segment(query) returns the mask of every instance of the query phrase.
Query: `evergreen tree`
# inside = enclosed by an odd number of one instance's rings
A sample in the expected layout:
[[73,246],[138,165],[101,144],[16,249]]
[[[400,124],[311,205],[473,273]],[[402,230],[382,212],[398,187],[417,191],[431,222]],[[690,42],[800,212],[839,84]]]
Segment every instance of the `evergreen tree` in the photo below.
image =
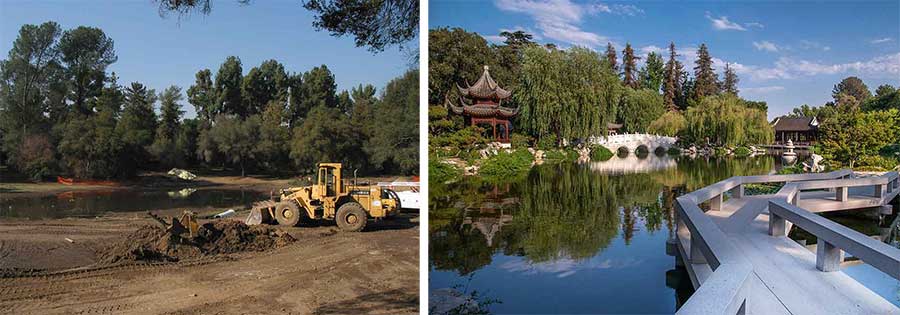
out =
[[303,74],[302,83],[302,92],[304,97],[300,106],[307,111],[319,106],[335,108],[337,104],[337,100],[336,85],[334,76],[326,65],[320,65]]
[[274,100],[285,101],[287,96],[288,78],[283,65],[274,60],[267,60],[258,67],[252,68],[248,74],[243,78],[242,87],[242,95],[244,99],[244,105],[247,109],[249,115],[263,112],[268,104]]
[[59,51],[61,55],[61,60],[67,71],[69,79],[71,93],[69,97],[75,110],[83,114],[90,114],[93,109],[88,107],[88,100],[100,94],[106,78],[105,70],[111,64],[117,61],[113,40],[98,28],[81,26],[72,30],[66,31],[62,36],[59,43]]
[[248,116],[249,110],[244,106],[243,101],[241,87],[243,82],[242,75],[242,68],[240,59],[234,56],[229,56],[223,64],[221,65],[215,78],[215,90],[217,93],[216,106],[221,113],[236,115],[242,117]]
[[147,157],[146,147],[152,144],[157,126],[157,118],[152,105],[156,102],[156,95],[154,90],[148,89],[142,84],[134,81],[125,91],[125,106],[121,118],[116,126],[116,131],[121,137],[123,143],[128,154],[127,158],[132,161],[142,161]]
[[844,79],[833,88],[832,95],[835,101],[839,100],[841,94],[845,94],[851,96],[858,102],[864,102],[872,96],[868,88],[860,78],[853,76]]
[[210,121],[220,112],[217,105],[217,101],[218,97],[212,82],[211,73],[210,69],[204,69],[197,72],[195,76],[195,83],[187,90],[188,102],[194,106],[198,118],[203,120]]
[[720,90],[725,93],[730,93],[734,95],[738,95],[739,91],[737,86],[739,79],[734,71],[734,69],[730,67],[730,64],[726,63],[724,74],[724,81],[722,82],[722,86]]
[[664,96],[664,104],[669,111],[673,111],[678,109],[677,101],[680,97],[681,87],[681,78],[680,65],[678,61],[674,43],[670,41],[669,50],[669,59],[666,64],[665,75],[665,82],[663,86]]
[[719,87],[718,78],[712,66],[712,59],[705,44],[701,44],[698,50],[697,60],[695,61],[694,74],[695,81],[693,94],[692,98],[696,99],[700,99],[706,96],[714,95],[719,93]]
[[608,42],[605,59],[607,61],[614,73],[618,74],[619,70],[617,60],[616,51],[611,43]]
[[663,61],[661,55],[654,52],[648,53],[647,60],[644,66],[639,72],[639,80],[641,88],[648,89],[659,92],[662,84],[666,77],[665,74],[666,69]]
[[158,136],[162,136],[173,140],[179,128],[181,118],[184,113],[181,109],[181,104],[179,103],[183,98],[180,88],[174,85],[165,89],[163,92],[159,93],[160,107],[160,122]]
[[638,87],[638,82],[635,74],[636,70],[636,60],[641,59],[638,57],[636,57],[630,43],[627,43],[625,48],[623,51],[623,82],[625,86],[635,89]]
[[390,173],[414,174],[418,168],[418,144],[419,140],[418,101],[419,92],[418,85],[418,70],[410,70],[401,77],[393,80],[387,84],[382,101],[375,106],[373,122],[375,126],[392,126],[388,128],[371,128],[371,136],[365,147],[370,157],[369,160],[377,169]]

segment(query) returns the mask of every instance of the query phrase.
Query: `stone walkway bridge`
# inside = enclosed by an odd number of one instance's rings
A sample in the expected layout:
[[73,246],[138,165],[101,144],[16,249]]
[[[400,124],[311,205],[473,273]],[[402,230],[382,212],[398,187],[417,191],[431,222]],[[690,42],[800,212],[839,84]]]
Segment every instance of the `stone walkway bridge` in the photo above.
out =
[[638,148],[642,147],[646,148],[648,152],[654,152],[657,148],[661,148],[665,150],[675,146],[678,137],[673,137],[645,134],[618,134],[605,137],[591,137],[589,143],[596,145],[602,145],[614,153],[622,147],[630,152],[635,152]]
[[[845,253],[895,279],[900,280],[900,250],[820,216],[814,212],[845,210],[875,210],[884,213],[891,211],[890,201],[900,193],[900,180],[896,171],[873,177],[855,178],[849,169],[829,173],[813,174],[748,176],[733,177],[676,198],[676,237],[668,242],[667,252],[676,256],[677,265],[685,265],[696,291],[676,313],[684,314],[900,314],[899,308],[841,271]],[[752,183],[786,183],[776,194],[750,196],[744,195],[744,185]],[[819,239],[814,252],[787,237],[793,224]],[[701,203],[709,210],[701,210]]]

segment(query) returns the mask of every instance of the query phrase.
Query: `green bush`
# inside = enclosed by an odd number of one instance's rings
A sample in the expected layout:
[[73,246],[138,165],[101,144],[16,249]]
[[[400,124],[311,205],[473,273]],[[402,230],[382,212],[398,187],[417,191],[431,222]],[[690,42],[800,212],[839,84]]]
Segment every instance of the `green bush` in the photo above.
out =
[[591,153],[590,153],[592,162],[593,161],[605,161],[610,159],[614,154],[610,150],[603,146],[596,146],[591,149]]
[[672,155],[680,155],[682,150],[676,147],[672,147],[667,150],[667,154]]
[[429,168],[429,183],[442,183],[453,180],[462,175],[462,171],[455,166],[440,162],[439,158],[431,157],[428,164]]
[[900,165],[900,161],[896,158],[881,156],[861,156],[859,160],[854,169],[860,171],[888,171],[893,169]]
[[550,136],[546,136],[536,141],[535,145],[537,149],[547,151],[558,148],[557,147],[557,143],[555,138]]
[[780,175],[795,174],[800,174],[804,173],[802,166],[798,165],[784,167],[776,172],[776,173]]
[[532,139],[529,137],[525,135],[517,133],[513,133],[510,137],[510,143],[512,148],[515,149],[521,149],[528,148]]
[[745,147],[738,147],[733,151],[736,157],[744,157],[749,156],[752,152],[749,148]]
[[496,178],[507,177],[515,177],[530,170],[533,160],[533,156],[529,151],[520,149],[509,153],[502,151],[496,155],[489,158],[482,163],[479,173],[483,176]]

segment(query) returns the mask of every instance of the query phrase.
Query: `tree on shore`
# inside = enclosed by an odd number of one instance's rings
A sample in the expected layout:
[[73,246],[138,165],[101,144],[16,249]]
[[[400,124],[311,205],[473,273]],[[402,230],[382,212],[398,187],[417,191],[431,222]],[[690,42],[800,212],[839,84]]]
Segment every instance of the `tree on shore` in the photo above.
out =
[[678,101],[681,97],[681,79],[682,67],[679,61],[676,59],[678,55],[675,50],[675,46],[673,42],[670,42],[669,49],[669,59],[666,64],[666,68],[664,73],[665,81],[663,85],[664,99],[664,104],[669,111],[674,111],[679,109],[678,105]]
[[693,98],[698,100],[708,96],[719,94],[719,87],[718,78],[712,66],[712,59],[705,44],[701,44],[697,53],[697,60],[695,61],[694,74],[695,80],[693,92]]
[[636,66],[636,61],[641,57],[636,57],[630,43],[626,43],[626,47],[623,51],[623,73],[622,73],[624,85],[633,89],[638,89],[638,82],[636,76],[637,69]]
[[724,74],[724,81],[722,82],[722,86],[720,90],[725,93],[730,93],[734,95],[738,95],[739,91],[737,87],[739,80],[736,73],[735,73],[733,68],[731,68],[729,63],[726,63]]
[[605,59],[614,73],[618,74],[619,70],[617,60],[616,50],[615,49],[611,43],[608,43],[607,46],[605,57]]
[[655,91],[658,93],[662,87],[664,79],[666,79],[665,74],[665,66],[663,61],[661,55],[655,52],[650,52],[647,56],[646,63],[639,72],[638,79],[641,88],[648,89]]

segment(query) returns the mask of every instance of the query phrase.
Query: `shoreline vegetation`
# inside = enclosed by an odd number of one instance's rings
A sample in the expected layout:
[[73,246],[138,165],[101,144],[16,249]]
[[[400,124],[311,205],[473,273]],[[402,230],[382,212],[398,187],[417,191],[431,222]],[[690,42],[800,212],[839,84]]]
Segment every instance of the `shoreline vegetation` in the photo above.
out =
[[[604,53],[576,46],[564,49],[550,44],[542,45],[535,42],[532,35],[523,31],[501,32],[504,42],[491,45],[479,34],[459,28],[437,28],[430,30],[429,101],[429,170],[433,182],[445,182],[462,175],[474,175],[498,178],[515,178],[529,164],[563,160],[605,160],[618,152],[605,152],[568,144],[593,136],[606,134],[608,123],[623,125],[620,132],[678,136],[677,146],[662,154],[694,154],[722,157],[747,157],[762,151],[754,146],[774,143],[775,131],[767,117],[767,102],[742,99],[737,85],[740,80],[732,67],[727,64],[719,71],[714,68],[712,55],[705,44],[699,45],[692,69],[681,63],[674,43],[670,44],[665,55],[654,52],[638,57],[627,42],[621,53],[610,43]],[[809,150],[822,156],[827,169],[850,168],[862,171],[885,171],[900,168],[900,90],[888,85],[879,86],[873,95],[859,78],[848,77],[833,87],[833,101],[816,108],[801,104],[786,117],[817,117],[821,141]],[[484,66],[489,66],[492,76],[501,87],[512,92],[512,96],[503,106],[517,109],[519,114],[513,118],[509,149],[496,149],[488,126],[470,126],[463,118],[448,111],[446,101],[460,97],[455,85],[475,81]],[[637,68],[637,58],[647,60],[641,68]],[[523,152],[532,152],[530,162]]]
[[[100,28],[85,26],[64,30],[54,21],[38,25],[23,24],[6,58],[0,62],[0,165],[5,166],[3,178],[20,176],[39,181],[60,176],[82,179],[130,179],[143,172],[168,170],[174,167],[195,170],[226,168],[233,174],[283,175],[308,173],[319,162],[342,162],[347,170],[360,169],[360,175],[396,174],[409,175],[418,173],[418,69],[413,68],[391,81],[379,92],[373,85],[361,85],[339,92],[333,74],[325,64],[303,72],[291,73],[277,60],[267,60],[245,72],[238,56],[228,56],[218,69],[202,69],[196,73],[194,84],[186,89],[173,85],[158,92],[140,81],[121,85],[115,72],[109,72],[108,67],[117,62],[132,62],[118,59],[113,39]],[[185,119],[184,101],[194,106],[198,117]]]

